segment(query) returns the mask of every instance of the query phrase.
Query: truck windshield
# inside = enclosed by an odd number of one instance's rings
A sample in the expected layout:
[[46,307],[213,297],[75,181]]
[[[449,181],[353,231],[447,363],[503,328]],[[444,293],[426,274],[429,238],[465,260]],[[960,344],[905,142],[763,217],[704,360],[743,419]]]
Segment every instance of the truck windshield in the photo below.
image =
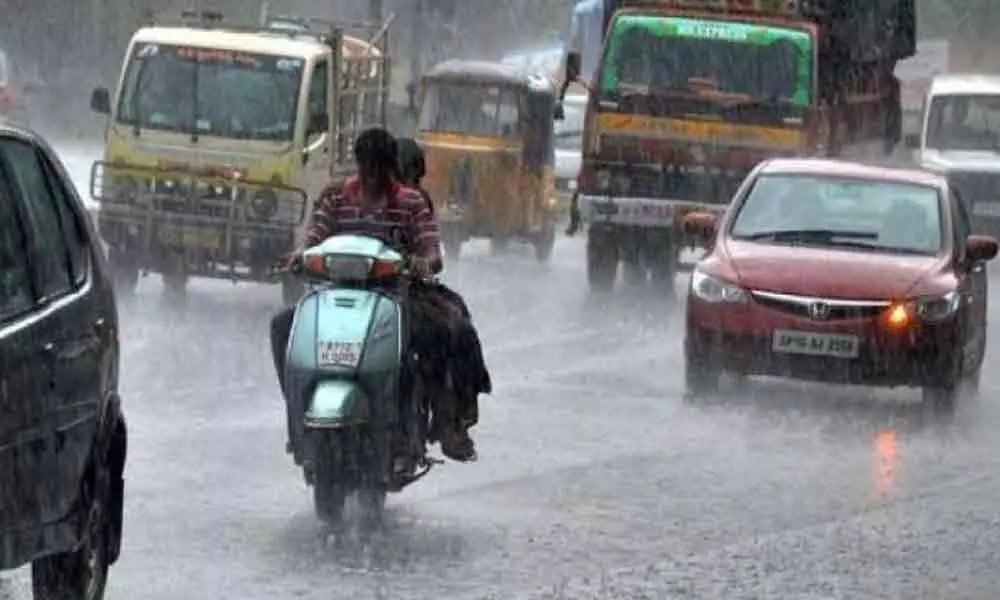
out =
[[117,111],[118,122],[143,128],[236,139],[286,141],[293,138],[304,61],[299,58],[141,42],[135,46],[126,73]]
[[939,150],[975,150],[1000,151],[1000,95],[949,95],[935,97],[931,103],[928,119],[926,147]]
[[511,136],[519,134],[519,94],[517,90],[505,87],[468,84],[437,83],[429,86],[424,98],[419,121],[420,131],[460,133],[491,136]]
[[601,92],[614,95],[627,88],[640,88],[652,91],[690,91],[693,81],[720,93],[749,96],[752,100],[808,107],[810,103],[813,66],[813,42],[810,33],[797,29],[704,19],[655,15],[624,15],[615,19],[610,32],[600,83]]

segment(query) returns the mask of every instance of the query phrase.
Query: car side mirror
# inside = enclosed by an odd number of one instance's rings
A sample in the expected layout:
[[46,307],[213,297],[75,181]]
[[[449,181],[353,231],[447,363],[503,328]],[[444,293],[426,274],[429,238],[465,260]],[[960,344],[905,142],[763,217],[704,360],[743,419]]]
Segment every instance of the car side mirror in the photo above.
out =
[[906,148],[913,150],[918,149],[920,145],[920,134],[911,134],[904,135],[904,144]]
[[991,261],[998,255],[998,241],[994,238],[990,236],[974,234],[969,236],[966,243],[966,254],[968,259],[973,263]]
[[104,87],[97,87],[92,92],[90,102],[90,107],[92,111],[99,114],[110,115],[111,109],[110,93],[108,89]]
[[566,54],[565,70],[564,74],[566,82],[573,82],[579,79],[581,72],[581,55],[577,52],[570,52]]
[[716,214],[707,212],[694,212],[686,214],[682,219],[682,226],[685,237],[691,238],[692,243],[705,247],[709,245],[714,239],[716,235],[718,227],[718,217]]
[[324,133],[328,128],[328,119],[326,114],[320,113],[311,114],[308,122],[307,135],[308,136]]

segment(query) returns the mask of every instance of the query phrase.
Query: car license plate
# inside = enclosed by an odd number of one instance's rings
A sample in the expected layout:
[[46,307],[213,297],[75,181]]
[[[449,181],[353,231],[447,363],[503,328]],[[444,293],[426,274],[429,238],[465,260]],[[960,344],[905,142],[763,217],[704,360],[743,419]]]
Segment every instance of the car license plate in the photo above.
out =
[[362,344],[358,342],[334,341],[319,341],[317,351],[317,362],[319,367],[337,367],[356,368],[361,361]]
[[772,348],[775,352],[816,356],[826,356],[849,359],[859,357],[859,338],[853,335],[816,333],[792,330],[778,329],[774,331]]
[[187,231],[176,229],[162,229],[159,233],[159,238],[160,242],[168,246],[219,249],[222,244],[222,236],[219,234],[193,231]]

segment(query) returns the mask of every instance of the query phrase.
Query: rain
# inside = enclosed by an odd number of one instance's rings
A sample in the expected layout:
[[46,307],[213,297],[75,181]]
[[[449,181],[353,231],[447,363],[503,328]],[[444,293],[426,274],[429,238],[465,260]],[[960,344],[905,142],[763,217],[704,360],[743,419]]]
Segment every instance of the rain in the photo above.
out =
[[[994,253],[1000,230],[1000,56],[993,38],[1000,23],[1000,3],[988,0],[837,0],[831,14],[773,15],[796,1],[615,0],[200,0],[9,0],[0,32],[0,120],[36,131],[57,153],[102,239],[103,267],[114,280],[121,351],[118,383],[128,435],[121,554],[107,575],[106,600],[241,599],[826,599],[995,598],[1000,585],[1000,368],[1000,300],[988,294],[997,261],[966,266],[947,252]],[[376,123],[421,143],[444,254],[441,281],[464,298],[481,341],[493,389],[478,399],[474,462],[451,461],[436,443],[403,470],[427,475],[371,501],[364,473],[348,485],[343,512],[315,506],[324,472],[307,436],[289,441],[289,422],[313,432],[353,431],[347,417],[321,417],[321,402],[289,412],[277,379],[268,335],[272,317],[307,288],[274,265],[301,242],[300,227],[324,185],[353,171],[350,146],[361,129]],[[169,241],[141,237],[138,221],[121,221],[141,195],[153,206],[194,206],[213,220],[238,201],[258,227],[231,262],[187,228]],[[0,566],[14,556],[16,535],[43,524],[4,518],[31,486],[54,490],[17,464],[24,433],[0,421]],[[319,362],[361,370],[369,350],[332,339],[304,371],[292,340],[286,388],[311,397]],[[905,195],[929,214],[936,237],[893,245],[869,230]],[[827,154],[861,163],[847,181],[796,171],[795,161],[753,172],[761,160]],[[0,571],[0,600],[32,599],[31,561],[51,548]],[[329,70],[344,86],[309,87],[327,33],[345,47]],[[877,327],[933,330],[935,359],[927,358]],[[372,314],[362,327],[369,348],[398,322]],[[17,410],[5,364],[0,374],[0,420]],[[376,385],[356,384],[344,404],[391,388],[381,370]],[[744,342],[757,332],[748,314],[777,314],[757,347]],[[959,380],[951,387],[934,369],[961,353]],[[403,271],[382,246],[361,264]],[[367,302],[354,291],[301,313]],[[967,347],[941,349],[954,316]],[[830,209],[814,223],[796,212],[809,201]],[[944,181],[964,210],[931,193]],[[171,248],[167,253],[122,243],[126,238]],[[909,360],[910,377],[879,376]],[[952,240],[961,223],[967,211],[970,237]],[[882,166],[908,169],[893,181]],[[746,208],[724,217],[734,197]],[[2,321],[0,345],[15,327]]]

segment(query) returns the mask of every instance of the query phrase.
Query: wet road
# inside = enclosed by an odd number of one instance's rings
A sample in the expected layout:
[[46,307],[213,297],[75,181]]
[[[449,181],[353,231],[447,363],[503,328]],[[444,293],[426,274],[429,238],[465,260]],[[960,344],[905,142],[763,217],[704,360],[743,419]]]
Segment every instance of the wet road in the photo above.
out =
[[[200,598],[328,600],[334,598],[995,598],[1000,582],[1000,468],[1000,373],[987,367],[980,398],[965,401],[953,421],[938,420],[920,407],[918,393],[751,381],[707,405],[692,406],[681,401],[681,302],[642,289],[624,290],[603,301],[587,300],[581,240],[561,240],[549,267],[536,265],[529,251],[514,248],[501,258],[478,246],[446,278],[470,300],[496,381],[495,398],[482,400],[481,424],[475,431],[482,459],[475,465],[446,464],[388,504],[386,532],[367,546],[329,547],[312,511],[310,493],[284,450],[283,415],[267,352],[266,324],[280,297],[277,288],[199,281],[192,284],[186,309],[163,303],[157,278],[144,279],[138,299],[123,306],[123,390],[131,432],[124,552],[109,585],[109,600]],[[23,570],[0,584],[0,598],[27,599]],[[989,367],[996,365],[1000,336],[993,333]],[[1000,297],[990,311],[1000,323]]]

